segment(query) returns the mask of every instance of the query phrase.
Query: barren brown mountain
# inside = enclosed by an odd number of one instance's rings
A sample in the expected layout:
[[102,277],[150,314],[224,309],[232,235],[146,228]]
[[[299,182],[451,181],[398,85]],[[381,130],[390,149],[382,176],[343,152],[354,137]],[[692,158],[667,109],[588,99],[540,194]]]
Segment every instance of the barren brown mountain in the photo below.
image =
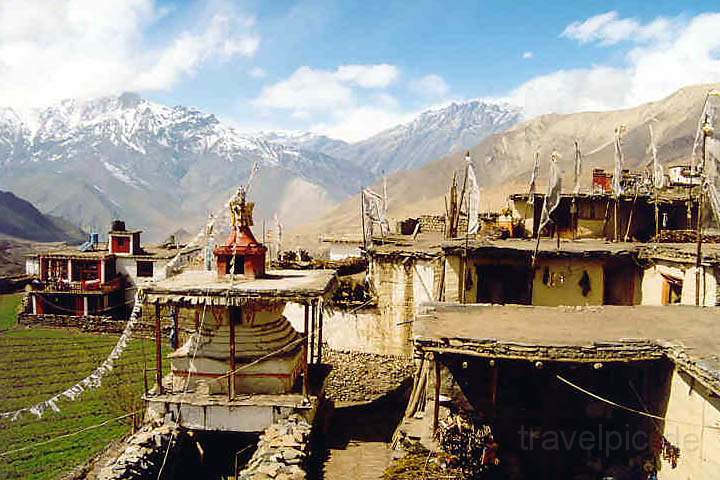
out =
[[[652,123],[659,160],[665,165],[689,162],[698,120],[707,92],[720,84],[691,86],[681,89],[664,99],[625,110],[543,115],[524,122],[502,133],[492,135],[470,150],[481,188],[481,211],[494,210],[504,207],[508,194],[526,191],[536,149],[541,154],[541,167],[538,187],[542,189],[547,176],[547,167],[552,149],[560,151],[565,190],[572,190],[572,170],[574,154],[574,141],[578,139],[583,155],[583,188],[589,187],[592,168],[612,168],[614,155],[613,138],[615,128],[623,124],[627,130],[623,140],[626,168],[641,169],[649,160],[648,146],[649,142],[648,124]],[[425,213],[442,213],[444,209],[443,196],[446,192],[453,172],[462,173],[464,152],[455,152],[416,170],[399,172],[386,178],[391,221]],[[315,237],[320,234],[360,233],[359,194],[340,204],[321,219],[294,232],[290,237],[297,240]]]

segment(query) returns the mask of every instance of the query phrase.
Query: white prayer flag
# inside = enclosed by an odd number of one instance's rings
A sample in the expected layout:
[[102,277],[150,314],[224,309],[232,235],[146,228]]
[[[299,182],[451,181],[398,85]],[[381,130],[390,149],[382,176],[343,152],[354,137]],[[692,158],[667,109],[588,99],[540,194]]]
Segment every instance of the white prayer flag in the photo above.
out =
[[551,213],[556,209],[560,202],[562,186],[562,181],[560,173],[559,162],[560,156],[558,152],[554,151],[551,156],[551,160],[549,172],[549,180],[547,193],[544,200],[540,224],[538,231],[538,234],[550,220]]
[[479,217],[480,191],[474,169],[469,152],[468,152],[465,158],[468,183],[467,211],[468,219],[468,234],[476,234],[479,230]]

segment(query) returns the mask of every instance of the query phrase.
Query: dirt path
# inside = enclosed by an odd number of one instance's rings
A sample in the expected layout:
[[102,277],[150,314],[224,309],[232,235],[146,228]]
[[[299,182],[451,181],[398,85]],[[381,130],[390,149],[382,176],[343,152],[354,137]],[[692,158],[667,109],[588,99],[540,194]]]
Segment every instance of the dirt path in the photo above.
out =
[[405,388],[372,402],[338,405],[330,417],[326,444],[327,455],[322,474],[323,480],[345,480],[349,479],[366,480],[376,480],[381,478],[392,457],[392,451],[389,447],[394,431],[403,415],[405,406]]
[[391,451],[387,443],[383,442],[352,441],[343,449],[330,449],[329,457],[325,464],[324,478],[328,480],[344,480],[348,479],[369,480],[376,480],[381,478],[391,459]]

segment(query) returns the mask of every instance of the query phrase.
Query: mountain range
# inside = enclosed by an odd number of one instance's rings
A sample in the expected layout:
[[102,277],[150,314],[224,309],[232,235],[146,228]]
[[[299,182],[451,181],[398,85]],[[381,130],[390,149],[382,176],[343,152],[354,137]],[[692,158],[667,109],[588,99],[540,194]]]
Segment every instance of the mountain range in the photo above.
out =
[[241,132],[210,114],[185,106],[166,106],[146,100],[135,94],[125,94],[83,101],[67,100],[35,113],[31,118],[8,108],[0,109],[0,187],[27,198],[42,211],[63,218],[84,229],[104,231],[112,219],[125,219],[129,227],[147,229],[151,239],[157,240],[180,227],[200,224],[209,212],[218,208],[238,186],[247,182],[254,164],[260,167],[251,187],[251,197],[257,203],[256,219],[271,218],[276,212],[286,227],[293,227],[318,218],[346,198],[377,179],[380,173],[420,165],[452,150],[474,144],[486,135],[508,127],[520,117],[517,109],[474,101],[425,112],[412,122],[381,133],[365,141],[352,144],[309,133],[293,134],[271,132],[252,134]]
[[[527,192],[535,152],[539,152],[541,160],[539,188],[542,192],[547,181],[550,155],[556,149],[559,153],[565,191],[571,191],[575,140],[579,142],[583,160],[582,189],[590,188],[592,168],[612,169],[614,154],[614,129],[625,125],[626,132],[622,141],[626,167],[635,170],[643,169],[650,160],[648,124],[652,124],[659,162],[665,165],[690,164],[692,147],[707,91],[720,85],[698,85],[683,88],[664,99],[623,110],[542,115],[517,124],[503,132],[490,135],[469,150],[481,190],[481,211],[498,210],[506,205],[508,194]],[[456,151],[414,170],[399,172],[386,178],[389,203],[389,216],[400,219],[427,213],[444,213],[444,197],[454,172],[462,178],[464,166],[463,151]],[[359,231],[360,217],[356,214],[360,199],[356,195],[340,204],[318,221],[298,231],[295,235],[311,232],[346,234]]]
[[0,191],[0,235],[12,237],[19,239],[41,242],[59,242],[80,243],[86,239],[85,233],[65,220],[48,215],[43,214],[29,202],[18,197],[10,192]]

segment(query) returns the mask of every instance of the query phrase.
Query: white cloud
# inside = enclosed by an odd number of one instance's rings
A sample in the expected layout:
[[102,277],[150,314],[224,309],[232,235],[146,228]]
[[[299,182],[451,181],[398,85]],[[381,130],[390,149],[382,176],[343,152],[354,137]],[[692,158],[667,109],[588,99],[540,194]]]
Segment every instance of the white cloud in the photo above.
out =
[[373,106],[361,106],[346,110],[331,123],[318,123],[311,126],[310,130],[333,138],[337,138],[352,142],[365,139],[374,134],[386,129],[411,120],[415,114],[380,108]]
[[185,76],[194,74],[206,61],[254,56],[261,38],[251,30],[253,21],[228,9],[214,12],[208,11],[195,19],[195,27],[179,33],[159,46],[149,40],[148,31],[161,16],[171,14],[167,9],[158,8],[154,0],[121,0],[100,2],[92,0],[6,0],[0,3],[0,104],[24,108],[45,105],[67,97],[88,97],[117,93],[126,90],[163,90],[171,87]]
[[[672,35],[654,33],[634,34],[626,39],[634,42],[625,58],[625,64],[620,66],[597,65],[584,69],[561,70],[531,79],[513,91],[504,99],[525,107],[525,113],[529,116],[552,112],[563,113],[585,110],[604,110],[628,107],[659,99],[684,86],[702,83],[720,82],[720,14],[714,13],[699,15],[683,23],[659,18],[640,28],[645,28],[649,25],[673,24]],[[574,38],[600,42],[617,41],[623,36],[618,28],[611,34],[601,26],[611,21],[620,21],[615,15],[588,24],[589,20],[581,24],[573,32]]]
[[267,75],[266,71],[262,68],[257,66],[252,68],[248,71],[249,75],[254,78],[263,78]]
[[377,64],[375,65],[344,65],[339,67],[335,73],[336,78],[342,81],[352,83],[361,87],[368,88],[383,88],[389,86],[398,78],[399,74],[397,67],[387,64]]
[[398,71],[395,66],[384,64],[377,65],[341,65],[335,71],[316,69],[306,66],[300,67],[287,79],[263,88],[259,96],[253,102],[256,106],[281,109],[309,111],[316,111],[349,106],[354,102],[353,86],[369,89],[375,89],[387,87],[397,79]]
[[396,98],[384,90],[396,82],[400,75],[396,66],[385,64],[373,64],[369,65],[342,65],[332,71],[302,66],[285,79],[263,88],[259,96],[252,101],[253,105],[262,109],[288,110],[291,118],[308,123],[313,122],[312,131],[351,141],[362,139],[385,128],[396,124],[404,115]]
[[569,24],[560,36],[577,40],[581,43],[598,42],[602,45],[612,45],[626,40],[643,41],[650,41],[668,37],[674,23],[665,18],[659,18],[647,24],[642,24],[631,18],[620,19],[617,11],[611,11],[606,13],[591,17],[582,22],[578,21]]
[[412,81],[410,84],[411,89],[415,92],[425,97],[440,98],[444,97],[448,94],[450,89],[444,78],[436,74],[430,74]]
[[527,59],[527,60],[535,58],[534,57],[534,53],[531,51],[524,51],[522,55],[522,59]]
[[352,87],[339,79],[336,72],[314,69],[310,67],[304,66],[299,68],[287,79],[263,88],[259,97],[252,101],[256,106],[281,109],[308,111],[342,107],[352,104],[353,100],[353,94]]

